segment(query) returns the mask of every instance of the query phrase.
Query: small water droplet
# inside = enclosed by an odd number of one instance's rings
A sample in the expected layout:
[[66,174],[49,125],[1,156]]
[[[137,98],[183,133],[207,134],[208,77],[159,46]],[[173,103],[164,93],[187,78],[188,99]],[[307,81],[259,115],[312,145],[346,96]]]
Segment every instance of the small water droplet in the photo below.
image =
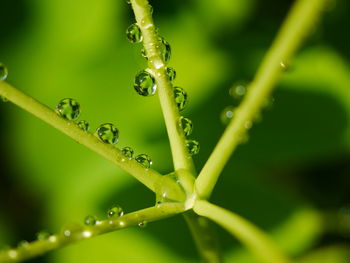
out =
[[147,226],[147,221],[144,220],[140,222],[139,221],[138,226],[141,228],[143,228]]
[[154,77],[148,72],[144,70],[143,70],[136,75],[134,83],[134,88],[138,94],[142,95],[143,96],[151,96],[155,94],[157,87]]
[[89,129],[89,123],[87,121],[83,120],[79,121],[77,125],[83,130],[86,131],[90,130]]
[[186,145],[188,152],[190,155],[194,155],[198,154],[200,149],[200,145],[198,141],[194,140],[186,140]]
[[288,68],[288,64],[287,64],[283,61],[281,61],[280,64],[280,66],[283,71],[287,71],[289,67]]
[[29,244],[29,242],[25,240],[23,240],[19,242],[17,246],[19,248],[28,248]]
[[170,61],[171,55],[171,47],[170,45],[164,38],[160,37],[159,40],[160,44],[161,44],[159,48],[160,48],[161,55],[164,62],[164,63],[168,63]]
[[183,129],[185,136],[189,136],[192,133],[193,129],[193,124],[191,120],[182,116],[179,119],[179,126]]
[[182,111],[185,107],[187,103],[187,94],[185,90],[180,87],[174,87],[174,93],[175,101],[178,107],[179,111]]
[[49,232],[45,231],[41,231],[36,234],[37,240],[44,240],[48,239],[51,234]]
[[129,0],[125,0],[127,4],[131,4],[131,1]]
[[150,158],[147,154],[141,154],[137,156],[136,155],[135,160],[142,165],[147,169],[151,168],[152,162]]
[[233,86],[229,89],[229,93],[231,97],[235,99],[235,104],[238,105],[241,101],[245,95],[247,91],[246,85],[240,84],[238,84]]
[[130,147],[123,147],[121,151],[123,155],[130,159],[132,159],[134,154],[134,150]]
[[115,206],[109,209],[107,213],[108,217],[119,217],[124,215],[124,212],[121,206],[117,205],[118,206]]
[[86,216],[84,220],[84,224],[88,226],[92,226],[96,225],[97,222],[97,218],[96,217],[92,215],[87,215],[89,216]]
[[0,99],[4,102],[8,102],[8,99],[6,97],[0,96]]
[[82,225],[74,223],[73,224],[69,224],[64,226],[61,231],[64,236],[67,237],[71,237],[73,234],[81,232],[83,229]]
[[170,81],[174,81],[176,77],[176,72],[173,68],[169,67],[166,67],[165,69]]
[[101,124],[97,129],[97,131],[96,131],[99,137],[103,142],[114,145],[115,144],[118,142],[119,138],[119,131],[113,124],[109,123],[104,123],[106,124]]
[[234,106],[229,106],[225,108],[222,112],[220,116],[221,122],[225,125],[226,125],[232,120],[234,116],[234,112],[235,108]]
[[8,70],[6,66],[4,64],[0,63],[0,81],[2,81],[6,80],[6,79],[8,75]]
[[141,42],[143,37],[141,31],[139,27],[136,23],[131,25],[127,28],[126,33],[127,39],[132,43],[137,43]]
[[60,116],[68,120],[76,120],[80,115],[80,104],[75,100],[71,98],[64,98],[66,99],[62,99],[58,104],[57,103],[56,110]]

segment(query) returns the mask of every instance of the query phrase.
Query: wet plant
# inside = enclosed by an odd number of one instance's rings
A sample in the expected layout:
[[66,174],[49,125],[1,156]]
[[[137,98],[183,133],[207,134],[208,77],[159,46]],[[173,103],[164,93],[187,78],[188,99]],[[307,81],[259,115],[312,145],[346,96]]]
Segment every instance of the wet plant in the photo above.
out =
[[177,72],[167,64],[171,62],[172,50],[168,41],[159,35],[152,18],[152,9],[147,0],[130,0],[131,6],[137,21],[126,29],[127,39],[132,43],[142,43],[143,47],[142,53],[147,59],[147,67],[136,74],[133,87],[138,94],[146,97],[158,94],[170,143],[174,169],[166,176],[152,169],[152,159],[146,154],[135,154],[131,147],[118,148],[118,142],[124,137],[119,132],[123,128],[111,123],[104,123],[97,127],[94,133],[89,132],[89,123],[83,119],[79,121],[81,105],[74,99],[66,98],[58,102],[55,110],[49,108],[5,82],[8,72],[4,65],[0,63],[0,96],[17,105],[113,163],[131,175],[155,193],[157,202],[154,206],[126,214],[119,205],[112,206],[106,213],[106,218],[100,219],[93,215],[86,216],[81,225],[66,226],[59,234],[50,234],[46,232],[39,232],[37,240],[33,242],[26,242],[17,247],[0,252],[0,262],[15,262],[31,258],[60,247],[105,233],[133,226],[145,227],[154,221],[179,214],[183,214],[196,243],[199,254],[204,262],[223,262],[209,221],[213,221],[228,231],[253,253],[262,262],[286,263],[291,261],[266,234],[247,220],[232,212],[213,204],[209,200],[217,181],[230,157],[237,147],[246,137],[256,118],[265,106],[278,79],[285,69],[285,62],[282,67],[280,62],[290,60],[320,15],[326,0],[298,0],[295,4],[262,63],[253,81],[246,86],[236,85],[230,89],[230,94],[240,102],[225,109],[222,117],[227,126],[223,134],[203,168],[197,174],[193,161],[192,156],[200,153],[200,143],[195,139],[190,138],[194,125],[190,119],[180,113],[188,106],[188,95],[184,88],[172,85]]

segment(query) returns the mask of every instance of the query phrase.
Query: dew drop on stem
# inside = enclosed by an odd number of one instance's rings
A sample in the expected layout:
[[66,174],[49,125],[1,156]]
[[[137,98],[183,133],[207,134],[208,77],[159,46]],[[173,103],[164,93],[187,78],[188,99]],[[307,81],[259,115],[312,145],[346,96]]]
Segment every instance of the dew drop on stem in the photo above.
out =
[[174,95],[175,101],[180,112],[181,111],[185,108],[185,107],[187,103],[187,94],[185,90],[183,88],[179,87],[174,87]]
[[51,234],[49,232],[45,231],[41,231],[36,234],[37,238],[37,240],[45,240],[49,238]]
[[124,212],[121,206],[117,205],[111,208],[107,211],[107,216],[110,217],[119,217],[124,215]]
[[155,94],[157,87],[154,77],[148,72],[144,70],[143,70],[136,75],[134,82],[134,88],[139,95],[146,96],[151,96]]
[[80,104],[75,100],[71,98],[64,98],[66,99],[62,99],[57,105],[56,108],[56,112],[62,117],[68,120],[75,120],[79,118],[80,114]]
[[179,119],[179,125],[182,129],[186,137],[187,136],[188,136],[192,134],[193,128],[193,124],[191,120],[182,116]]
[[132,43],[140,43],[142,40],[143,39],[141,31],[138,25],[136,23],[131,25],[127,28],[126,33],[127,39]]
[[146,227],[148,222],[144,220],[140,222],[139,221],[138,226],[141,228],[145,228]]
[[92,215],[87,215],[89,216],[86,216],[84,220],[84,224],[88,226],[92,226],[96,225],[97,219],[96,217]]
[[148,169],[150,168],[152,164],[152,160],[150,158],[147,154],[139,154],[141,155],[137,155],[135,158],[136,161],[141,164],[144,168]]
[[97,128],[96,132],[98,136],[103,142],[114,145],[115,144],[118,142],[119,138],[119,131],[113,124],[109,123],[104,123],[106,124],[102,124]]
[[8,70],[6,66],[4,64],[0,63],[0,81],[2,81],[6,80],[6,79],[8,75]]
[[194,155],[198,154],[200,149],[200,145],[198,141],[194,140],[186,140],[186,145],[188,152],[190,155]]
[[176,73],[175,69],[174,69],[171,67],[166,67],[165,69],[167,74],[170,81],[174,81],[176,77]]
[[134,150],[130,147],[123,147],[121,151],[124,156],[130,159],[132,159],[134,154]]
[[235,107],[233,106],[227,106],[222,112],[220,116],[221,122],[225,125],[226,125],[234,118],[235,112],[234,114]]
[[88,131],[90,126],[89,127],[89,123],[87,121],[83,120],[79,121],[77,125],[80,126],[78,127],[85,131]]

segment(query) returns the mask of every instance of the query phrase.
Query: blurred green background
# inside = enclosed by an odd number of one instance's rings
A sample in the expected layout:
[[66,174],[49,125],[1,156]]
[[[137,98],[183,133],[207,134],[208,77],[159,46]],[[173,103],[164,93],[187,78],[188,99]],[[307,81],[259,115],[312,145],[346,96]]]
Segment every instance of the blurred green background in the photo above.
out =
[[[289,61],[289,69],[282,77],[274,94],[275,102],[271,110],[263,112],[262,121],[255,124],[249,135],[249,143],[240,146],[226,167],[212,197],[213,202],[240,214],[270,233],[285,251],[302,263],[350,263],[350,47],[349,22],[350,2],[346,0],[330,1],[322,23],[316,25],[310,37],[293,61]],[[83,108],[81,118],[89,121],[93,131],[100,123],[113,122],[120,130],[119,147],[130,146],[138,153],[150,154],[156,170],[166,174],[172,170],[170,150],[157,96],[146,98],[140,96],[132,89],[134,75],[147,64],[140,54],[141,45],[130,44],[125,38],[125,30],[134,20],[130,7],[122,0],[16,0],[0,0],[0,60],[8,66],[10,73],[8,82],[53,108],[61,98],[70,97],[77,99]],[[0,103],[0,247],[14,246],[21,240],[34,240],[36,232],[44,229],[56,233],[65,223],[82,221],[85,215],[92,214],[105,219],[107,209],[114,204],[120,204],[126,212],[154,205],[154,195],[130,176],[100,157],[29,114],[9,103]],[[189,104],[183,114],[193,120],[195,126],[193,135],[201,144],[201,152],[194,158],[199,171],[225,128],[220,121],[220,112],[233,102],[228,93],[229,86],[238,81],[250,82],[293,1],[257,0],[153,0],[154,18],[160,32],[171,44],[173,56],[169,65],[175,68],[178,75],[175,84],[185,88],[189,95]],[[64,248],[28,262],[198,262],[198,256],[189,232],[180,215],[160,222],[151,223],[144,229],[133,228],[108,234]],[[226,262],[256,263],[249,253],[224,231],[217,228]]]

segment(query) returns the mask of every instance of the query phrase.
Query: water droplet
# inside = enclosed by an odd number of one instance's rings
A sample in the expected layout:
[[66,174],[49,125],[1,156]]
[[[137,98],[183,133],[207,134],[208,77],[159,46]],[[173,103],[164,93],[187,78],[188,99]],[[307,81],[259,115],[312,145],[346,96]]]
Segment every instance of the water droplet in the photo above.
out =
[[109,209],[107,213],[108,217],[119,217],[124,215],[124,211],[123,211],[122,207],[117,205],[118,206],[115,206]]
[[200,149],[200,145],[198,141],[194,140],[186,140],[186,146],[188,151],[190,155],[194,155],[198,154]]
[[131,1],[129,0],[125,0],[127,4],[131,4]]
[[138,225],[139,227],[143,228],[147,226],[147,221],[144,220],[138,223]]
[[36,234],[37,238],[37,240],[44,240],[48,239],[51,234],[49,232],[45,231],[41,231]]
[[130,159],[132,159],[134,154],[134,150],[130,147],[123,147],[121,151],[123,155]]
[[71,237],[73,234],[81,232],[83,229],[82,225],[74,223],[73,224],[69,224],[63,227],[62,230],[62,234],[66,237]]
[[84,220],[84,224],[88,226],[92,226],[96,225],[97,219],[96,217],[92,215],[87,215],[89,216],[86,216]]
[[183,89],[179,87],[174,87],[174,93],[175,101],[178,107],[179,111],[182,111],[185,107],[187,103],[187,94],[184,89]]
[[170,45],[164,38],[160,37],[159,40],[160,44],[161,44],[159,48],[160,48],[161,55],[164,62],[164,63],[168,63],[170,61],[171,55],[171,47]]
[[19,248],[27,248],[29,246],[29,242],[25,240],[23,240],[19,242],[17,246]]
[[8,251],[8,256],[12,259],[16,259],[18,256],[18,252],[16,250],[12,249]]
[[79,121],[77,125],[83,130],[86,131],[90,130],[89,129],[89,123],[87,121],[83,120]]
[[182,116],[179,119],[179,124],[182,129],[183,129],[185,136],[189,136],[192,133],[193,129],[193,124],[191,120]]
[[288,64],[287,64],[283,61],[281,61],[280,64],[280,66],[283,71],[287,71],[289,69]]
[[115,144],[118,142],[119,138],[119,131],[113,124],[109,123],[104,123],[106,124],[101,124],[97,129],[97,131],[96,131],[99,137],[103,142],[114,145]]
[[173,68],[169,67],[166,67],[165,69],[170,81],[174,81],[176,77],[176,72]]
[[138,94],[142,95],[143,96],[151,96],[155,94],[157,87],[154,77],[148,72],[144,70],[143,70],[136,75],[134,83],[134,88]]
[[151,168],[152,162],[148,155],[146,154],[141,154],[137,156],[136,155],[135,160],[142,165],[147,169]]
[[229,92],[230,96],[234,98],[237,105],[239,104],[245,95],[247,91],[246,85],[240,84],[239,84],[232,86],[229,90]]
[[6,80],[6,79],[8,75],[8,70],[6,66],[4,64],[0,63],[0,81],[2,81]]
[[8,99],[6,97],[0,96],[0,99],[4,102],[8,102]]
[[75,120],[79,117],[80,113],[80,104],[75,100],[70,98],[66,98],[64,99],[63,99],[57,104],[56,109],[59,115],[64,118],[68,120]]
[[127,39],[132,43],[137,43],[141,42],[143,37],[141,31],[139,27],[136,23],[131,25],[127,28],[126,33]]
[[229,106],[225,108],[222,112],[220,117],[221,121],[224,125],[226,125],[231,121],[234,116],[234,112],[235,108],[234,106]]
[[141,56],[148,60],[147,53],[147,52],[145,48],[142,48],[141,51]]

